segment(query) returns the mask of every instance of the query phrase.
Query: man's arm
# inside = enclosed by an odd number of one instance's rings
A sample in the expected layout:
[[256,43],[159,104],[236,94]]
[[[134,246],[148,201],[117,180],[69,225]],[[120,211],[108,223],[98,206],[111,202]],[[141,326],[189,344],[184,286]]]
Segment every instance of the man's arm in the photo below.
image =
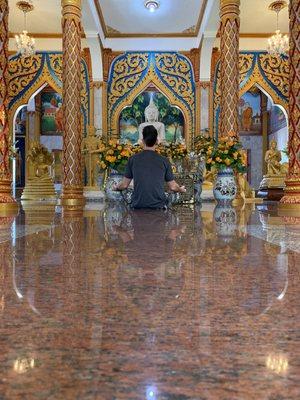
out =
[[178,185],[178,183],[174,180],[170,180],[172,181],[167,182],[167,184],[169,188],[171,191],[176,192],[185,193],[186,191],[186,190],[185,186],[182,186]]
[[126,190],[129,186],[132,180],[133,179],[131,179],[124,177],[121,182],[117,185],[115,186],[114,190],[117,191],[121,191]]

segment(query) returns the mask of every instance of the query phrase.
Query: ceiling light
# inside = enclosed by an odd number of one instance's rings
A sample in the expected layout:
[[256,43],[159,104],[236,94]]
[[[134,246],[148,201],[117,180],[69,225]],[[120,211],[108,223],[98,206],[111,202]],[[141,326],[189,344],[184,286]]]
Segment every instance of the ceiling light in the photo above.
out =
[[155,10],[159,8],[160,4],[157,0],[148,0],[146,1],[145,1],[144,5],[150,12],[154,12]]
[[279,55],[279,56],[287,54],[289,47],[289,39],[287,35],[282,35],[279,29],[279,12],[286,7],[287,7],[287,5],[286,1],[282,0],[279,0],[272,2],[269,7],[269,10],[276,12],[277,16],[277,28],[274,35],[270,38],[268,40],[268,45],[267,49],[269,54],[275,55]]

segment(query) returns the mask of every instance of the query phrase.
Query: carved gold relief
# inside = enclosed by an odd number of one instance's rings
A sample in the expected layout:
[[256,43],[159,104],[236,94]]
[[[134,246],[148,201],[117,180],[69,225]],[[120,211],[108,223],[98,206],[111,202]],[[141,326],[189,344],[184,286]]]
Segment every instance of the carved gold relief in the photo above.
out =
[[114,64],[114,68],[112,78],[112,82],[109,93],[108,98],[108,105],[110,111],[116,102],[120,98],[129,93],[136,84],[140,78],[142,73],[147,69],[148,63],[148,53],[134,53],[132,54],[127,54],[126,57],[119,60]]
[[221,93],[220,101],[221,105],[220,124],[220,135],[226,135],[231,131],[238,132],[238,112],[239,90],[239,28],[240,24],[239,13],[240,0],[221,0],[220,5],[220,14],[221,18],[220,33],[220,39],[221,57],[220,61],[221,77]]
[[8,4],[8,0],[0,0],[0,212],[5,214],[10,213],[15,214],[18,209],[17,203],[11,194],[11,175],[9,159],[11,151],[11,143],[9,134],[8,111],[9,100],[8,83],[9,74],[8,67],[8,43],[9,39],[8,22],[8,15],[9,9]]
[[191,69],[190,65],[182,59],[180,59],[176,53],[159,53],[155,55],[155,62],[157,69],[161,74],[164,80],[165,80],[178,96],[188,103],[191,108],[194,108],[195,98],[191,78],[190,80]]
[[[18,57],[9,61],[9,95],[12,105],[9,111],[9,115],[11,134],[13,126],[12,120],[17,109],[21,106],[27,104],[30,98],[46,83],[52,87],[57,93],[62,94],[62,53],[40,53],[25,59]],[[85,130],[88,123],[89,100],[88,73],[85,67],[84,60],[81,63],[81,78],[82,82],[81,87],[81,106],[84,111],[81,116],[82,122],[82,126]]]
[[[288,113],[288,84],[289,64],[287,58],[275,58],[265,53],[258,54],[252,53],[240,53],[239,56],[240,83],[239,88],[239,98],[241,96],[255,86],[257,86],[268,94],[272,99],[274,104],[281,105]],[[220,107],[220,101],[221,89],[220,87],[221,81],[220,65],[216,65],[213,75],[214,88],[213,103],[214,127],[214,131],[216,134],[217,113]]]
[[[108,131],[114,137],[118,137],[119,133],[118,120],[122,109],[132,103],[137,95],[141,93],[151,83],[155,85],[169,100],[171,104],[179,107],[183,112],[185,119],[187,141],[191,144],[193,140],[193,132],[195,125],[195,91],[193,73],[192,67],[187,59],[183,56],[177,53],[129,53],[114,62],[109,82],[107,98],[108,102],[107,106],[108,112]],[[103,85],[103,92],[104,100],[103,104],[105,109],[105,88]]]
[[8,89],[10,98],[17,97],[21,93],[23,89],[27,87],[33,80],[38,71],[40,70],[42,62],[42,54],[38,54],[31,57],[25,58],[19,57],[9,61],[9,74],[10,76]]
[[288,177],[286,184],[285,194],[281,201],[280,208],[292,210],[296,211],[297,216],[299,216],[300,208],[300,89],[300,44],[299,40],[300,30],[299,22],[300,16],[300,0],[295,0],[290,2],[289,14],[290,30],[290,62],[289,81],[290,85],[289,98],[289,141],[288,145],[289,155],[289,162]]
[[62,25],[63,29],[63,72],[62,76],[63,82],[63,102],[64,124],[63,157],[63,190],[61,202],[64,207],[69,210],[80,210],[84,205],[82,174],[81,141],[82,141],[81,118],[81,100],[80,98],[81,92],[81,25],[80,21],[81,15],[81,2],[64,1],[63,6],[63,21]]
[[288,59],[283,58],[274,56],[267,54],[261,54],[259,57],[260,66],[270,82],[281,92],[284,97],[288,97],[289,87],[289,66]]
[[240,81],[240,85],[243,82],[250,70],[253,64],[254,55],[252,54],[240,54],[239,57],[239,65]]
[[180,108],[183,113],[185,121],[186,127],[187,145],[191,146],[192,142],[193,128],[194,124],[193,120],[194,116],[190,111],[190,109],[174,95],[171,90],[166,87],[156,74],[153,68],[150,68],[145,76],[133,90],[127,95],[125,100],[117,105],[111,117],[111,132],[114,137],[118,137],[118,127],[119,117],[121,112],[125,105],[131,105],[137,95],[142,92],[148,87],[149,83],[154,84],[169,100],[171,104]]

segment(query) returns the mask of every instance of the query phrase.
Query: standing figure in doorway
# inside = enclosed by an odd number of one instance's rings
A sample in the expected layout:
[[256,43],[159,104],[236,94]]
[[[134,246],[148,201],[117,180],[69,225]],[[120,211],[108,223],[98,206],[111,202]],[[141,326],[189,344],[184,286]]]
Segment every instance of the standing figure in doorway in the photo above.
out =
[[246,102],[245,107],[242,112],[242,129],[246,131],[250,131],[252,126],[253,109],[251,107],[249,103],[247,103]]

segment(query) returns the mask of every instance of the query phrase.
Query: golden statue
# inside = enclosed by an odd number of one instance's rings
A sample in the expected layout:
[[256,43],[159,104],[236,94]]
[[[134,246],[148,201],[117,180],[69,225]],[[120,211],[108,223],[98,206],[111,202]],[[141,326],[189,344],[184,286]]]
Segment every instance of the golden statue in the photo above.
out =
[[265,157],[265,161],[267,165],[267,175],[270,176],[276,175],[280,175],[282,171],[281,168],[281,153],[277,148],[277,144],[276,140],[272,139],[270,145],[270,149],[266,151]]
[[277,149],[277,144],[276,140],[272,139],[270,143],[270,148],[266,152],[265,157],[265,161],[267,165],[267,174],[264,176],[259,188],[281,188],[285,186],[284,182],[286,177],[287,171],[287,167],[286,163],[281,163],[281,151]]
[[99,160],[98,154],[102,151],[99,149],[100,143],[100,137],[95,135],[95,127],[89,127],[87,137],[83,139],[82,146],[82,150],[84,161],[85,168],[87,175],[87,186],[91,189],[97,189],[97,183],[99,172],[99,168],[98,164]]
[[203,184],[202,186],[204,190],[207,190],[212,189],[217,175],[217,170],[213,168],[210,170],[209,171],[206,167],[203,178],[204,178]]
[[53,181],[50,175],[51,168],[53,164],[54,160],[52,153],[49,152],[46,147],[37,141],[31,141],[29,152],[26,158],[27,178],[25,187],[21,199],[24,200],[31,200],[52,199],[56,199],[56,194]]

